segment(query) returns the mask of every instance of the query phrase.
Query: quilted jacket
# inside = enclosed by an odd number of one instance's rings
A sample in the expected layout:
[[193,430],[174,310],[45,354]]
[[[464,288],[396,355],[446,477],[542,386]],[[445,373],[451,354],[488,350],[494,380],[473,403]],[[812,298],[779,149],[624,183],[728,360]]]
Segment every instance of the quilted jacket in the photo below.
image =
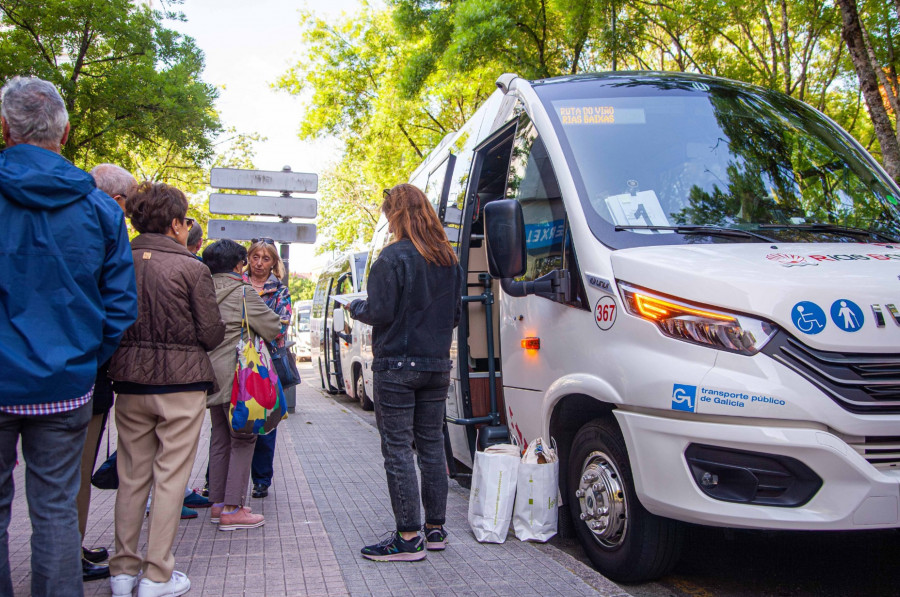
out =
[[225,326],[220,315],[209,269],[173,238],[160,234],[148,233],[139,235],[132,242],[132,255],[135,263],[138,297],[138,319],[126,332],[110,364],[109,377],[114,381],[153,386],[167,386],[206,383],[216,392],[216,378],[207,352],[221,343],[224,337]]
[[225,338],[222,343],[209,353],[220,389],[207,397],[207,407],[230,402],[234,374],[237,361],[236,347],[241,335],[243,297],[246,296],[246,318],[253,334],[261,336],[265,341],[270,342],[281,332],[281,324],[279,315],[269,308],[249,284],[244,283],[239,275],[230,273],[221,273],[212,276],[220,312],[226,325]]

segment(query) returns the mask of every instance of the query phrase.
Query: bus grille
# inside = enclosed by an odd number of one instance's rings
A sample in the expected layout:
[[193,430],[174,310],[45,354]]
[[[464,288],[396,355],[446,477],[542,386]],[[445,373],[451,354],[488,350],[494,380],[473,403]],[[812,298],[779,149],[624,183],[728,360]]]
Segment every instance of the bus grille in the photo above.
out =
[[763,353],[787,366],[818,387],[843,408],[854,413],[867,414],[900,414],[900,354],[848,353],[821,351],[810,347],[783,331],[779,331],[763,349]]
[[847,443],[871,464],[879,469],[886,470],[900,470],[900,436],[893,436],[877,437],[870,436],[863,438],[855,438]]

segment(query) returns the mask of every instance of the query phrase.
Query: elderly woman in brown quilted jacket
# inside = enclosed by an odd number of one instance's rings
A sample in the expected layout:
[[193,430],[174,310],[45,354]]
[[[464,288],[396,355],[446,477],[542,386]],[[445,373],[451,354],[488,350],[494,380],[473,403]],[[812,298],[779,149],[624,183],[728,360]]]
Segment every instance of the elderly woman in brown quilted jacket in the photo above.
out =
[[[186,575],[174,570],[174,559],[171,549],[178,526],[184,493],[194,461],[208,393],[217,390],[216,378],[207,352],[223,341],[225,327],[218,308],[210,270],[185,247],[192,220],[186,217],[187,201],[182,191],[164,184],[144,182],[126,200],[126,214],[139,234],[132,242],[139,301],[137,321],[126,332],[108,370],[118,396],[115,415],[118,432],[118,470],[120,482],[115,507],[115,554],[110,561],[112,595],[130,595],[142,570],[139,593],[143,595],[182,595],[191,585]],[[150,511],[146,557],[136,551],[150,488],[154,493]]]

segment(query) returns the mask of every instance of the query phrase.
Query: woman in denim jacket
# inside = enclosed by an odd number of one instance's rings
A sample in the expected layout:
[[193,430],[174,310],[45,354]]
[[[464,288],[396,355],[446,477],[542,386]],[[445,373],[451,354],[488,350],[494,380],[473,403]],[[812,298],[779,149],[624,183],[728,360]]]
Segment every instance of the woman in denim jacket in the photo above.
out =
[[[444,449],[443,426],[451,365],[449,354],[453,331],[459,320],[464,277],[455,254],[434,210],[421,190],[410,184],[401,184],[385,191],[382,209],[395,240],[383,250],[371,268],[368,280],[368,299],[354,301],[348,306],[352,317],[373,326],[373,345],[374,403],[392,506],[397,530],[380,543],[364,547],[361,555],[372,560],[422,560],[428,551],[445,549],[447,535],[443,528],[448,487]],[[422,501],[425,512],[424,537],[420,536],[420,499],[412,445],[414,440],[422,478]]]

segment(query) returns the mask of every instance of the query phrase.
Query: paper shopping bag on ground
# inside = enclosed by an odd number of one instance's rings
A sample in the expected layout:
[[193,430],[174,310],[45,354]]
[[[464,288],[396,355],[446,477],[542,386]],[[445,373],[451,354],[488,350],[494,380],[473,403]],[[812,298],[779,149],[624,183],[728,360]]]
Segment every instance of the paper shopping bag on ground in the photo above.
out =
[[546,445],[542,438],[538,438],[529,444],[518,469],[516,495],[514,508],[513,525],[516,537],[524,541],[546,542],[558,532],[558,493],[559,463],[554,449]]
[[503,543],[507,536],[512,515],[516,486],[517,473],[520,462],[518,446],[502,444],[489,447],[483,452],[476,452],[473,471],[468,513],[468,520],[476,539],[481,542]]

